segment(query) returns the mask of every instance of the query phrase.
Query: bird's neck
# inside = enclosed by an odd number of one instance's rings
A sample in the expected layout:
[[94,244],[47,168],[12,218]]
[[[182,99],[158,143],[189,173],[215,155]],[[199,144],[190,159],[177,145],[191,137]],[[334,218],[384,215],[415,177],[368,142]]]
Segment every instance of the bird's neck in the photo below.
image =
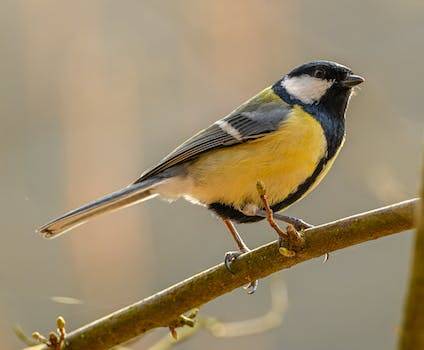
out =
[[316,104],[305,104],[289,95],[285,89],[277,82],[272,88],[275,94],[279,96],[283,101],[290,105],[299,105],[307,112],[312,115],[315,119],[319,121],[324,131],[327,142],[327,159],[331,159],[342,145],[345,137],[345,113],[351,92],[344,94],[330,94],[324,97],[320,103]]
[[327,155],[326,157],[328,160],[334,157],[339,149],[342,145],[345,137],[345,119],[344,114],[337,114],[333,111],[331,111],[323,105],[317,104],[319,105],[307,105],[303,106],[304,110],[314,116],[320,123],[324,131],[325,136],[327,141]]

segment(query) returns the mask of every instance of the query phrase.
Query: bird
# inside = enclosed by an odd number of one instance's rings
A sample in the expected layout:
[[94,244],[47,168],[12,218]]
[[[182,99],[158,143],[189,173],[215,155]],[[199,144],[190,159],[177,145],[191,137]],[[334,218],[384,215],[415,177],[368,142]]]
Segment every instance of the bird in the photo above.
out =
[[[243,253],[250,251],[236,229],[235,224],[258,222],[265,219],[278,233],[282,246],[282,239],[290,239],[292,230],[280,230],[274,219],[281,220],[293,226],[296,232],[311,226],[300,219],[283,215],[279,213],[306,196],[317,186],[332,166],[345,140],[345,114],[354,87],[364,82],[364,78],[355,74],[347,66],[328,60],[316,60],[298,66],[227,115],[196,134],[184,142],[128,186],[66,213],[42,226],[37,231],[46,238],[56,237],[104,213],[115,211],[158,196],[171,201],[181,198],[210,209],[223,222],[235,241],[238,250],[226,252],[224,262],[231,273],[231,263]],[[258,281],[252,281],[246,287],[249,294],[257,289]]]

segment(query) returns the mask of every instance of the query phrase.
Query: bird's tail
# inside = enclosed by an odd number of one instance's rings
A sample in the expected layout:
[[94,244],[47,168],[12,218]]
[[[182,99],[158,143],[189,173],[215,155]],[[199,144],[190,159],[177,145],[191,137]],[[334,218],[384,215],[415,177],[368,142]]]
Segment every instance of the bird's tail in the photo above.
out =
[[54,238],[78,226],[83,224],[90,219],[101,214],[111,212],[122,208],[127,207],[148,199],[156,195],[152,191],[153,187],[162,181],[159,179],[152,178],[138,183],[132,184],[122,189],[105,196],[67,213],[55,219],[40,227],[37,231],[45,238]]

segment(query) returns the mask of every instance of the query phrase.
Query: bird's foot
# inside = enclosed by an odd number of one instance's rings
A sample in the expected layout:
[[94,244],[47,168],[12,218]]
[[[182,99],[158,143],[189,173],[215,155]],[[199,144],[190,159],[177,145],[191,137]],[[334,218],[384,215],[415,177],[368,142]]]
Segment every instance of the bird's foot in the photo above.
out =
[[302,231],[314,227],[314,225],[310,224],[299,218],[284,215],[276,213],[273,213],[274,220],[275,219],[285,222],[292,225],[297,231]]
[[[224,262],[225,266],[230,273],[235,274],[231,266],[234,261],[241,255],[245,253],[251,251],[247,247],[242,250],[236,251],[230,251],[225,254]],[[258,280],[255,280],[243,287],[246,291],[248,294],[252,294],[257,290],[258,284]]]
[[[294,228],[298,231],[302,231],[314,227],[314,225],[308,223],[303,220],[302,219],[273,212],[273,218],[276,220],[281,221],[294,226]],[[254,214],[255,215],[267,218],[267,211],[262,209],[257,209]]]
[[304,239],[301,232],[297,231],[295,225],[302,230],[312,226],[300,219],[284,216],[277,214],[281,220],[289,223],[285,231],[279,227],[279,226],[275,221],[274,216],[275,216],[269,204],[267,197],[265,187],[259,180],[257,183],[257,190],[263,203],[265,210],[266,218],[271,227],[275,230],[278,235],[279,239],[279,252],[283,255],[287,257],[292,257],[303,247],[304,243]]
[[251,282],[250,283],[243,287],[246,291],[249,294],[253,294],[257,290],[258,284],[258,280],[255,280]]
[[230,273],[234,274],[236,273],[232,270],[231,266],[233,262],[234,261],[241,255],[246,252],[247,252],[247,250],[245,251],[232,251],[226,252],[224,259],[224,263],[226,268]]
[[[223,219],[223,221],[229,231],[234,239],[239,249],[238,251],[230,251],[225,254],[224,263],[227,269],[230,273],[235,274],[230,265],[242,254],[251,251],[248,247],[244,242],[231,221],[227,219]],[[252,294],[256,291],[258,284],[258,280],[254,280],[244,287],[248,294]]]
[[322,263],[323,264],[324,264],[329,260],[330,254],[329,253],[325,253],[324,256]]

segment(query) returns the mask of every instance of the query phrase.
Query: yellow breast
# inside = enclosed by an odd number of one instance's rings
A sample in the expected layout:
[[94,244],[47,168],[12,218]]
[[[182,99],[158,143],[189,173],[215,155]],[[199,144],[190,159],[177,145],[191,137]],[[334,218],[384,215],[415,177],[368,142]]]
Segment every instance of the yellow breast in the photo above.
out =
[[325,136],[320,124],[300,107],[295,105],[290,115],[283,123],[279,130],[263,137],[249,142],[209,152],[202,156],[189,167],[189,171],[194,180],[193,186],[187,196],[205,204],[216,202],[224,203],[241,209],[247,204],[254,204],[261,208],[263,206],[256,190],[257,181],[263,181],[271,205],[280,202],[291,193],[313,173],[319,161],[325,154],[327,146]]

